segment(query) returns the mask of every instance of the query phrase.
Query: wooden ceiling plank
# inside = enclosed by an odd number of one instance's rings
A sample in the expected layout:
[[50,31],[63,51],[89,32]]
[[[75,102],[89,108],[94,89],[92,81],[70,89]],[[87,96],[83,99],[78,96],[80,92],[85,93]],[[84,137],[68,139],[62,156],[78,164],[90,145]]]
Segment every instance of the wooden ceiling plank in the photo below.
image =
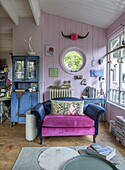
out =
[[[40,10],[37,5],[38,2],[33,0],[28,0],[30,5],[33,16],[36,23],[36,25],[40,26],[39,25],[39,16]],[[39,11],[39,12],[38,13],[38,11]]]
[[10,3],[10,1],[2,0],[0,0],[0,3],[1,5],[4,9],[8,15],[14,23],[16,25],[20,24],[19,23],[18,16],[15,12]]

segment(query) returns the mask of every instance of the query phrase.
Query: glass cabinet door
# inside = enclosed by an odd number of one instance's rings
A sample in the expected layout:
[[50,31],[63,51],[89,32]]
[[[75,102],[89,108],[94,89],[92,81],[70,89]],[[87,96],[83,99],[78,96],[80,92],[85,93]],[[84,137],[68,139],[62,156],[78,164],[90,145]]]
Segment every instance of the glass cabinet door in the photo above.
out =
[[19,81],[28,82],[37,82],[38,80],[38,60],[39,60],[38,56],[34,56],[30,57],[32,56],[28,57],[30,56],[24,57],[25,56],[19,57],[15,56],[14,58],[13,56],[13,80],[19,82]]
[[36,60],[27,60],[27,79],[36,79]]
[[25,72],[24,65],[24,60],[16,60],[15,63],[15,68],[14,72],[15,70],[14,78],[17,79],[24,79],[25,77],[24,70]]

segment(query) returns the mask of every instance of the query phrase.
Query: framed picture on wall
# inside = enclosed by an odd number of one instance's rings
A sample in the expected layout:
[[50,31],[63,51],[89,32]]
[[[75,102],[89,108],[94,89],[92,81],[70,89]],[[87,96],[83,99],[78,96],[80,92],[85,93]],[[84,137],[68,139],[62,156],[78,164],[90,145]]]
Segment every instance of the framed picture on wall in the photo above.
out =
[[49,77],[58,77],[58,68],[49,68]]
[[44,55],[49,56],[54,56],[55,48],[54,46],[46,45],[45,52],[46,54]]

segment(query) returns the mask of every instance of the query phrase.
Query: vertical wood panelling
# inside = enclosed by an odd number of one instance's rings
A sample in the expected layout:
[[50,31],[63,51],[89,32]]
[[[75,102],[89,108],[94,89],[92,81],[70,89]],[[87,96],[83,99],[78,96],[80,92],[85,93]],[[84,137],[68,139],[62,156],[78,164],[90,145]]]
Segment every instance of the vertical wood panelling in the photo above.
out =
[[[71,30],[70,32],[71,29],[71,26],[69,21],[70,20],[65,18],[65,34],[70,34]],[[72,81],[72,77],[68,74],[65,73],[65,80],[69,80],[72,82],[70,83],[74,82]],[[68,39],[64,38],[65,40],[65,47],[69,46],[69,45],[71,42],[71,40],[67,38]],[[64,81],[64,80],[63,79],[63,81]],[[71,84],[71,85],[72,85],[72,84]]]
[[[61,33],[59,37],[59,45],[60,45],[60,48],[59,48],[59,56],[60,56],[60,54],[65,46],[65,38],[64,37],[62,37]],[[63,83],[63,81],[65,79],[65,72],[62,70],[62,68],[60,67],[60,75],[58,76],[60,80],[61,79],[61,83]],[[62,31],[65,30],[65,22],[64,22],[64,18],[60,17],[60,31]],[[59,62],[59,61],[58,61]],[[59,66],[60,66],[60,65]]]
[[[52,15],[44,13],[44,41],[43,39],[44,47],[48,44],[49,45],[54,45],[55,47],[55,56],[53,57],[46,57],[44,51],[44,57],[43,55],[44,61],[44,72],[45,90],[44,92],[45,100],[49,99],[48,91],[50,85],[54,85],[56,80],[61,80],[61,84],[66,80],[70,80],[71,82],[72,87],[73,91],[73,96],[80,98],[83,91],[86,87],[87,86],[93,86],[93,82],[95,81],[95,78],[90,77],[90,70],[94,68],[91,66],[91,60],[93,59],[92,52],[92,46],[93,48],[93,52],[96,62],[96,66],[95,68],[104,68],[104,64],[99,66],[97,62],[99,58],[101,58],[106,52],[106,43],[105,30],[98,27],[93,26],[93,45],[92,42],[92,26],[90,25],[75,21],[65,18]],[[82,74],[85,79],[87,80],[87,84],[86,86],[80,85],[81,80],[74,80],[74,75],[69,74],[64,71],[61,67],[59,62],[59,58],[61,53],[64,49],[65,47],[72,45],[80,47],[83,51],[86,57],[86,63],[85,67],[77,74]],[[73,41],[69,39],[62,37],[61,32],[62,30],[64,34],[78,33],[77,34],[84,36],[89,30],[89,35],[87,38],[83,39],[78,39],[77,41]],[[49,77],[49,71],[48,73],[49,68],[58,68],[58,78],[53,78]]]
[[[87,31],[88,33],[87,26],[89,25],[85,24],[82,24],[82,28],[81,33],[82,36],[86,35]],[[82,42],[80,43],[79,43],[81,47],[81,48],[85,50],[87,47],[87,43],[85,42],[88,41],[86,38],[86,41],[85,40],[84,38],[83,40],[79,40]],[[88,38],[90,37],[86,37]]]

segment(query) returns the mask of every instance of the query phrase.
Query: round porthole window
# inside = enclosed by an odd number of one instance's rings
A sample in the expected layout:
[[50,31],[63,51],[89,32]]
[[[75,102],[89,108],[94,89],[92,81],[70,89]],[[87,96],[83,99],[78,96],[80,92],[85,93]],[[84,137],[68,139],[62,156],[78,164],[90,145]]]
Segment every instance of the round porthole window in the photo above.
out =
[[86,58],[82,51],[77,47],[70,47],[64,50],[63,51],[61,54],[60,59],[60,63],[64,71],[65,71],[72,74],[74,73],[74,74],[79,71],[84,67],[86,62]]

